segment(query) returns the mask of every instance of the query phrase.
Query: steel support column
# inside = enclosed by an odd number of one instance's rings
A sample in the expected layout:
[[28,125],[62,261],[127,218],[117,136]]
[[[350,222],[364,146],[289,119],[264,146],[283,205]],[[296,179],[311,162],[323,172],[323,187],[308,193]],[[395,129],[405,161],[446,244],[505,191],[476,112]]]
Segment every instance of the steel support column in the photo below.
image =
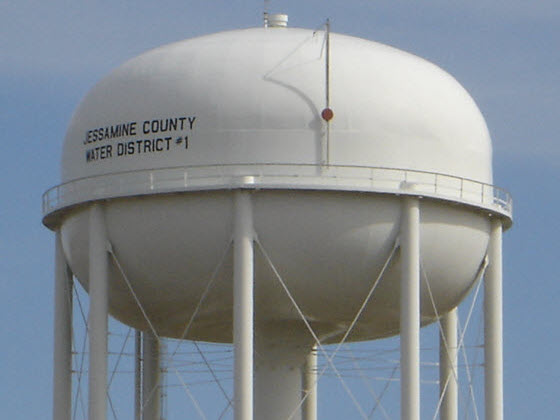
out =
[[142,420],[142,332],[139,330],[135,330],[135,356],[134,389],[134,420]]
[[502,309],[502,224],[500,219],[493,218],[488,253],[489,262],[484,281],[484,316],[485,384],[485,420],[503,420],[503,332]]
[[160,420],[160,405],[161,399],[160,376],[160,350],[158,338],[150,330],[142,333],[142,352],[143,358],[142,381],[142,420]]
[[315,345],[313,348],[307,355],[303,369],[303,396],[307,396],[302,405],[302,420],[317,420],[317,350]]
[[254,239],[251,195],[250,191],[238,190],[234,192],[233,261],[233,331],[234,353],[234,420],[253,420],[253,372],[254,298],[253,294],[254,284]]
[[441,318],[440,322],[441,326],[439,355],[440,375],[440,397],[442,402],[440,409],[440,420],[458,420],[458,393],[457,370],[457,357],[458,353],[457,344],[457,307]]
[[420,361],[419,352],[420,312],[420,222],[419,199],[411,196],[404,196],[403,200],[401,230],[401,298],[400,302],[401,382],[401,420],[420,420],[420,372],[419,365]]
[[107,251],[108,240],[107,239],[102,207],[98,204],[93,204],[90,209],[89,220],[89,287],[90,305],[88,326],[90,350],[89,359],[89,420],[105,420],[107,412],[107,353],[108,305],[108,269],[109,255]]
[[72,408],[72,314],[72,293],[73,281],[72,274],[64,256],[60,231],[56,232],[55,265],[54,316],[54,331],[53,408],[53,420],[70,420]]

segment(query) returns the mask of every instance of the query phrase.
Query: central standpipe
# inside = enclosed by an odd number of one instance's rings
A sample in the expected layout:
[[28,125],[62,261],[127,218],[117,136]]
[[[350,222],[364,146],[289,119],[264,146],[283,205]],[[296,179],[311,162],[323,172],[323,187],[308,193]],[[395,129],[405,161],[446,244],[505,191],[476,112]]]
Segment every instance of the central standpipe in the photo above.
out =
[[88,328],[90,337],[89,374],[89,420],[105,420],[107,412],[107,366],[108,324],[108,265],[107,238],[102,207],[98,204],[93,204],[90,209],[89,220],[89,284],[90,304]]
[[233,257],[233,332],[234,356],[234,420],[253,420],[253,342],[254,320],[254,237],[252,208],[250,191],[242,190],[235,190],[234,196]]
[[[306,357],[311,348],[310,344],[303,345],[304,341],[296,329],[285,328],[279,329],[267,328],[257,328],[255,343],[255,419],[278,420],[301,420],[302,380],[302,372]],[[295,333],[296,337],[292,337],[290,333]]]
[[420,420],[420,375],[419,362],[420,304],[420,235],[419,231],[420,223],[419,201],[418,197],[407,196],[403,197],[403,208],[401,226],[401,299],[400,304],[401,380],[401,420]]

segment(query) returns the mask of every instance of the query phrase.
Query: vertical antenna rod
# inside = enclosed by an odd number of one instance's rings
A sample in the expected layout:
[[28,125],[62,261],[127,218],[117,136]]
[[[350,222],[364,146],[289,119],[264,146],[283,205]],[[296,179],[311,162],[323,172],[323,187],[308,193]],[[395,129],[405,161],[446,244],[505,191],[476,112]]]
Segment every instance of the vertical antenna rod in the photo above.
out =
[[323,118],[325,118],[327,125],[326,129],[327,131],[327,156],[326,161],[327,165],[330,165],[330,121],[332,117],[332,112],[330,108],[330,19],[326,19],[326,51],[325,58],[326,62],[325,65],[326,97],[326,107],[324,113],[327,112],[327,115],[323,115]]
[[326,107],[330,109],[330,19],[326,19],[326,64],[325,68],[326,74]]
[[330,122],[334,115],[332,110],[330,107],[330,20],[327,18],[325,33],[325,47],[326,51],[325,56],[325,99],[326,105],[321,114],[321,116],[326,123],[326,137],[324,146],[325,154],[322,158],[322,164],[329,166],[331,161],[330,156]]

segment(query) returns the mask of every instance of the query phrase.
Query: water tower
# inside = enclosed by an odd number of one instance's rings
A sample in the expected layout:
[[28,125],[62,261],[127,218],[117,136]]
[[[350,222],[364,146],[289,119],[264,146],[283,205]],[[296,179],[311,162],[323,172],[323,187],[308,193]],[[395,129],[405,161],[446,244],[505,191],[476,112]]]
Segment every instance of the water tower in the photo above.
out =
[[[70,124],[63,148],[62,182],[44,195],[44,224],[57,233],[56,278],[54,418],[70,420],[71,368],[71,302],[68,291],[74,275],[90,295],[89,420],[106,419],[108,314],[145,333],[145,348],[152,349],[143,375],[150,387],[157,383],[157,337],[169,337],[234,344],[234,420],[316,419],[313,396],[302,399],[302,389],[313,390],[308,368],[318,347],[334,342],[371,340],[400,333],[402,419],[419,419],[419,328],[440,318],[446,322],[445,341],[454,342],[454,310],[485,270],[485,308],[486,420],[502,419],[501,335],[501,233],[512,224],[510,195],[492,185],[491,142],[484,119],[471,97],[449,74],[421,58],[379,43],[333,33],[327,27],[317,31],[287,27],[286,16],[268,16],[265,27],[218,33],[163,46],[126,62],[98,83],[81,102]],[[457,417],[452,385],[447,386],[442,415],[449,420]],[[448,379],[456,359],[442,356],[442,373]],[[157,403],[144,413],[144,420],[158,418]]]

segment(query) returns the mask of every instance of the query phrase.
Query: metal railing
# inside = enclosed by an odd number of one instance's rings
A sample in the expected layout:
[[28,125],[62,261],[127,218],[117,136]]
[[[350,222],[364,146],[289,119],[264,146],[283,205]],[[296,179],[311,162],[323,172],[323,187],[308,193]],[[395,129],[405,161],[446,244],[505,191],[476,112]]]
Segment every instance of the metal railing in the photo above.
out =
[[172,192],[242,188],[254,188],[336,190],[418,195],[463,203],[496,212],[511,219],[512,213],[512,198],[507,191],[489,184],[455,176],[432,172],[393,168],[333,165],[325,166],[310,164],[271,164],[239,164],[207,165],[131,171],[77,179],[51,188],[43,196],[43,215],[45,216],[64,208],[85,202],[111,198]]

